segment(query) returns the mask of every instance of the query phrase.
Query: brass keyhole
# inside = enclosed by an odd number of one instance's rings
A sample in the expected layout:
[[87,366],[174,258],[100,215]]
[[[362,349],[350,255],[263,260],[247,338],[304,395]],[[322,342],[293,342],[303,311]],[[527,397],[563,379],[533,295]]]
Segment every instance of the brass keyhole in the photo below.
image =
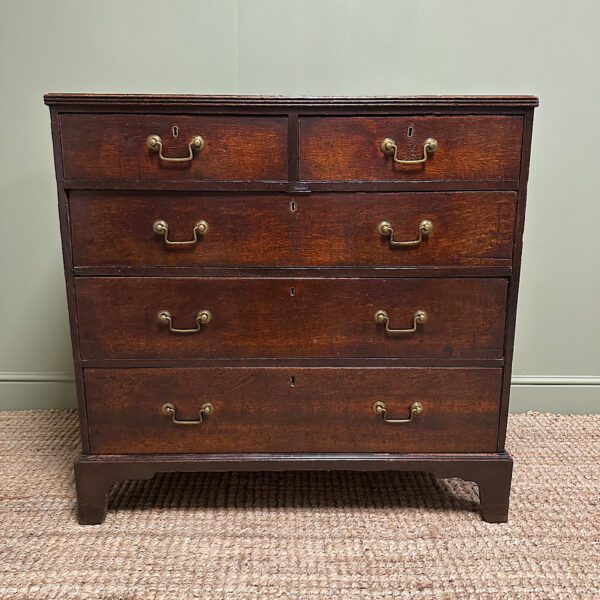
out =
[[289,208],[290,212],[296,212],[297,208],[297,204],[295,201],[291,201],[289,205]]
[[174,138],[177,138],[179,133],[178,127],[175,124],[172,129],[172,134]]
[[295,375],[291,375],[289,379],[290,385],[291,387],[295,387],[296,385],[296,377]]

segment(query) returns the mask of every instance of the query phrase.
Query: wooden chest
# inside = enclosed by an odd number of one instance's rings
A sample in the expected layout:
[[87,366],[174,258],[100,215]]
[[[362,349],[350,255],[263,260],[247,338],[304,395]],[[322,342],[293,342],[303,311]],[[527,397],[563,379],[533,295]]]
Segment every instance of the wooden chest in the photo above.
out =
[[305,98],[69,95],[51,94],[44,97],[51,111],[60,217],[81,425],[82,453],[75,466],[80,523],[102,523],[111,485],[124,479],[149,478],[162,471],[303,469],[418,470],[475,481],[479,485],[482,518],[496,523],[507,520],[512,461],[504,446],[510,387],[512,353],[533,114],[535,97]]

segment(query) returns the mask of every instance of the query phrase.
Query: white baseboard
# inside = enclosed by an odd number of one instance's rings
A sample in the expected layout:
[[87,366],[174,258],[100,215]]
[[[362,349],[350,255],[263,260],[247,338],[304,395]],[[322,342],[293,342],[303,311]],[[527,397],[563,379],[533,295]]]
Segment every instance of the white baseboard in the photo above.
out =
[[[600,376],[527,376],[520,375],[512,377],[511,412],[517,413],[530,411],[549,412],[564,414],[583,414],[600,413]],[[75,388],[73,376],[69,373],[11,372],[0,373],[0,410],[62,409],[75,408],[76,404]]]

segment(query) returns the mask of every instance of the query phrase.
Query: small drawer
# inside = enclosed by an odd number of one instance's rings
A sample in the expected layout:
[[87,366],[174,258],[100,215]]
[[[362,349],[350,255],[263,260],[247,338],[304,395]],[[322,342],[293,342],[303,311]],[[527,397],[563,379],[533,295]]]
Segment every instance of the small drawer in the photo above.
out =
[[120,266],[124,267],[165,266],[289,267],[372,266],[511,266],[516,193],[511,192],[320,194],[291,198],[284,195],[204,195],[165,193],[71,191],[69,203],[74,266]]
[[462,181],[468,180],[487,181],[515,181],[519,178],[523,120],[521,116],[410,116],[404,117],[304,117],[300,119],[300,179],[308,181]]
[[75,280],[80,346],[82,359],[148,359],[336,357],[487,358],[502,358],[507,280],[500,278],[284,278],[84,277]]
[[69,114],[60,116],[60,131],[65,179],[146,180],[176,180],[260,181],[287,180],[287,118],[277,117],[190,116],[180,115],[90,115]]
[[456,368],[238,368],[85,369],[87,413],[90,437],[90,449],[93,454],[153,453],[315,452],[495,452],[497,448],[498,417],[502,370],[487,368],[474,369]]

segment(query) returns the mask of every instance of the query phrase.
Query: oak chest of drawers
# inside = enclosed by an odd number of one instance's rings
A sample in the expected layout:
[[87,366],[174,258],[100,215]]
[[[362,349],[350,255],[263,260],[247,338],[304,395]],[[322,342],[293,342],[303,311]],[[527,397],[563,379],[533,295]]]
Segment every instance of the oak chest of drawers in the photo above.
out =
[[44,97],[51,110],[60,216],[82,436],[82,453],[75,466],[80,523],[102,523],[111,485],[125,479],[148,478],[161,471],[302,469],[417,470],[475,481],[479,486],[483,519],[498,522],[507,520],[512,461],[504,447],[533,112],[536,97],[309,98],[67,95],[51,94]]

